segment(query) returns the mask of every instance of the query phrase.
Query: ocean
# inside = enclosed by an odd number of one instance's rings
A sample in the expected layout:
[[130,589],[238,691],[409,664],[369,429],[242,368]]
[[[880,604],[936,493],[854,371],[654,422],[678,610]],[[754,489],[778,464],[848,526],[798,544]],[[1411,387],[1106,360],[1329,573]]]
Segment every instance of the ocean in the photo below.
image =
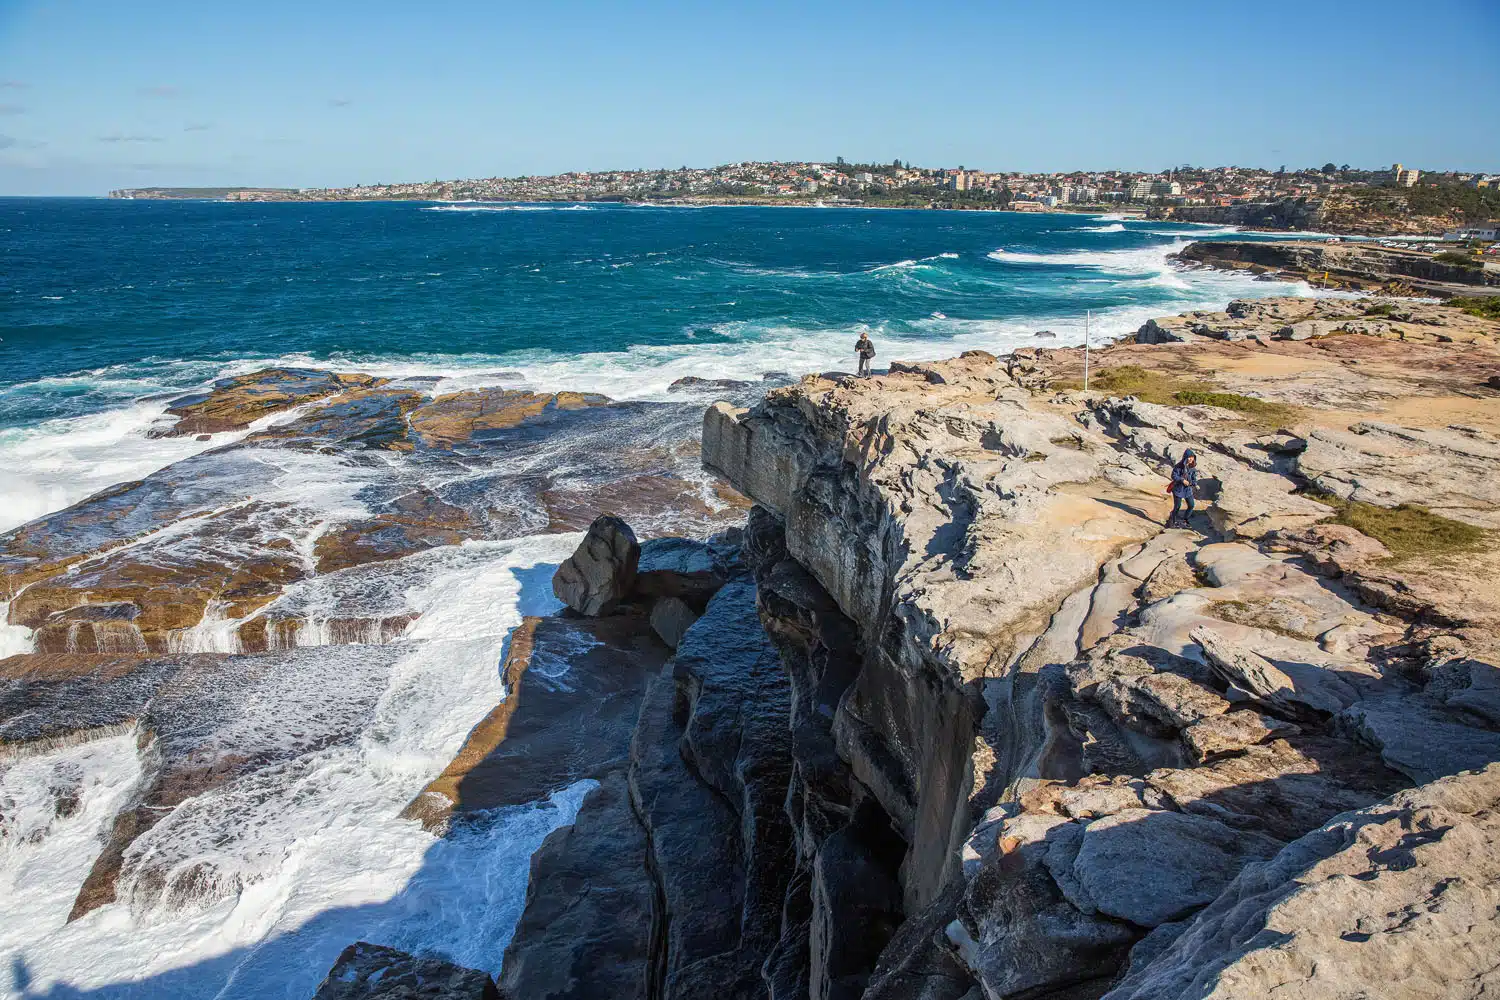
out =
[[0,467],[8,474],[1,531],[193,452],[191,442],[146,442],[144,431],[165,406],[164,395],[205,386],[217,378],[271,365],[327,367],[376,373],[463,375],[476,385],[485,373],[519,373],[526,386],[600,392],[621,399],[657,399],[680,376],[757,379],[768,370],[795,373],[853,366],[852,345],[861,329],[872,334],[881,360],[937,358],[969,349],[1082,343],[1087,310],[1101,339],[1124,335],[1151,316],[1223,305],[1230,297],[1287,294],[1290,286],[1220,272],[1175,270],[1165,257],[1191,240],[1230,236],[1230,229],[1084,215],[792,208],[380,203],[251,204],[0,198]]
[[[343,946],[362,938],[496,972],[524,901],[529,857],[549,832],[570,820],[593,782],[582,780],[435,835],[399,815],[507,691],[496,669],[521,618],[558,610],[548,582],[603,491],[635,506],[638,531],[705,534],[743,516],[698,468],[693,440],[707,395],[668,391],[683,376],[748,381],[854,366],[853,340],[868,331],[879,352],[875,363],[1081,342],[1088,310],[1099,342],[1134,331],[1147,318],[1254,296],[1310,293],[1306,287],[1170,266],[1166,256],[1191,240],[1229,236],[1227,229],[1084,215],[612,205],[248,204],[7,199],[0,203],[0,561],[7,572],[74,549],[87,556],[44,584],[83,600],[96,578],[151,612],[180,593],[202,603],[201,622],[172,632],[163,655],[182,661],[171,704],[152,709],[168,752],[225,754],[227,774],[248,759],[266,762],[175,804],[125,852],[115,900],[70,923],[66,918],[119,812],[152,786],[156,765],[133,733],[104,728],[0,765],[0,996],[307,998]],[[620,401],[449,449],[397,449],[277,432],[317,425],[316,405],[262,419],[249,430],[186,437],[156,436],[172,398],[269,365],[359,371],[395,378],[388,391],[435,397],[490,387],[598,392]],[[415,496],[469,520],[462,542],[440,536],[396,557],[330,568],[319,546],[348,528],[361,538],[384,537],[393,503]],[[36,651],[35,632],[0,603],[0,656]],[[290,623],[277,647],[247,651],[241,637],[260,619]],[[269,579],[280,589],[229,610]],[[223,583],[236,565],[265,570]],[[349,636],[351,619],[376,625]]]

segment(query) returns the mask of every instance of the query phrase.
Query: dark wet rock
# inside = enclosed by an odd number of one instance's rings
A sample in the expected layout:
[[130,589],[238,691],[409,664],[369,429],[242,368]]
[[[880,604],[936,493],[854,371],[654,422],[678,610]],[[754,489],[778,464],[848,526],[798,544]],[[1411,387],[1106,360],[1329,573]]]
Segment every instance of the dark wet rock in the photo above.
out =
[[566,392],[551,394],[538,394],[519,390],[477,389],[441,396],[417,408],[410,416],[410,424],[419,441],[428,448],[449,449],[480,445],[504,431],[529,423],[545,422],[569,411],[610,405],[610,399],[598,394]]
[[[307,565],[285,538],[266,544],[251,556],[245,552],[249,544],[280,528],[291,531],[296,523],[281,509],[251,502],[224,513],[217,519],[190,519],[182,529],[133,546],[127,546],[89,561],[86,566],[32,583],[10,607],[10,622],[34,628],[37,649],[49,652],[168,652],[172,634],[200,624],[210,603],[216,601],[224,618],[244,617],[276,597],[285,586],[307,576]],[[93,610],[101,604],[113,609],[108,619],[98,617]]]
[[552,587],[557,598],[579,613],[590,616],[612,613],[632,595],[642,549],[631,527],[620,518],[612,515],[602,515],[594,521],[574,554],[560,565],[553,578]]
[[653,914],[657,888],[647,868],[647,834],[632,810],[626,778],[619,771],[607,774],[583,802],[572,825],[553,831],[532,858],[526,905],[504,957],[499,985],[508,997],[530,1000],[644,1000],[652,996]]
[[650,617],[652,629],[667,646],[675,650],[680,644],[687,631],[700,615],[683,599],[673,596],[658,598],[652,606]]
[[748,388],[752,383],[739,380],[729,379],[709,379],[696,376],[686,376],[673,381],[668,388],[669,392],[703,391],[720,390],[736,390]]
[[24,755],[126,730],[142,716],[154,695],[181,666],[181,659],[139,656],[41,653],[15,656],[0,661],[0,756]]
[[263,417],[351,389],[376,387],[388,380],[361,374],[348,374],[317,370],[288,368],[265,370],[218,381],[209,392],[178,398],[168,407],[167,413],[177,418],[177,422],[168,428],[155,432],[156,436],[185,436],[241,430]]
[[740,545],[744,560],[754,573],[760,618],[778,650],[790,684],[792,753],[796,766],[786,800],[795,838],[797,871],[788,887],[780,937],[768,965],[768,984],[773,997],[795,997],[810,989],[829,997],[856,996],[866,987],[877,959],[903,919],[898,870],[906,848],[891,821],[838,754],[833,732],[834,714],[841,699],[859,669],[859,631],[817,581],[787,554],[783,523],[760,506],[753,509]]
[[634,592],[645,598],[676,597],[694,607],[702,609],[728,578],[728,570],[716,553],[707,543],[693,539],[669,537],[651,539],[641,544]]
[[633,802],[647,829],[659,902],[652,918],[658,941],[654,959],[660,977],[652,995],[668,998],[710,995],[747,998],[765,996],[760,970],[777,940],[793,853],[792,836],[783,807],[790,767],[787,678],[756,614],[753,584],[731,581],[712,599],[703,617],[688,632],[667,672],[654,680],[643,705],[632,748],[630,779]]
[[420,393],[409,390],[378,388],[346,392],[289,420],[258,432],[247,439],[248,443],[274,443],[282,446],[315,449],[336,448],[349,451],[378,450],[404,451],[410,449],[408,417],[425,399]]
[[1035,333],[1033,337],[1040,339],[1055,339],[1057,335],[1055,332],[1048,330],[1043,330]]
[[704,535],[739,520],[750,502],[723,483],[713,484],[706,499],[704,485],[673,474],[642,474],[600,484],[587,483],[547,488],[541,495],[549,519],[547,528],[554,531],[583,531],[600,515],[613,513],[644,530],[681,532],[687,530]]
[[313,1000],[500,1000],[500,995],[489,975],[482,971],[465,968],[436,958],[414,956],[396,949],[358,941],[343,951],[314,995]]
[[428,829],[443,829],[450,817],[533,801],[584,778],[598,777],[624,766],[647,680],[660,670],[669,653],[641,615],[622,615],[596,619],[550,617],[525,619],[512,635],[501,673],[507,695],[470,733],[454,759],[404,810],[403,815],[421,820]]
[[314,549],[320,573],[332,572],[346,567],[398,558],[433,546],[458,544],[467,539],[485,538],[488,534],[488,525],[470,510],[447,502],[427,488],[419,488],[376,507],[370,519],[347,522],[319,536]]

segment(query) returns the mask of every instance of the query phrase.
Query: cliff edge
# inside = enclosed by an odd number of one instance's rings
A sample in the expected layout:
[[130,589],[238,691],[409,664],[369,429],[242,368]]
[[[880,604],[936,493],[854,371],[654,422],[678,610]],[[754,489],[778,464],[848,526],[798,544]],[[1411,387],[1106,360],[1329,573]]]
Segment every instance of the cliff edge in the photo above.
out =
[[[1403,995],[1475,995],[1494,986],[1496,872],[1486,859],[1458,862],[1467,845],[1492,852],[1500,747],[1500,676],[1495,599],[1482,596],[1496,563],[1500,438],[1481,426],[1431,424],[1460,399],[1496,416],[1483,367],[1453,372],[1408,344],[1399,363],[1376,337],[1344,334],[1328,351],[1266,332],[1263,342],[1121,346],[1093,371],[1229,373],[1237,391],[1201,384],[1159,403],[1116,392],[1068,389],[1078,352],[1027,351],[1002,360],[977,352],[945,363],[901,364],[872,379],[813,375],[746,410],[719,403],[704,416],[703,460],[757,503],[748,535],[771,553],[754,560],[762,621],[781,649],[792,685],[794,775],[787,795],[798,855],[783,937],[806,933],[806,994],[813,997],[1258,996],[1274,990],[1314,997],[1392,988],[1379,970],[1416,969]],[[1204,507],[1189,530],[1165,530],[1165,470],[1190,446],[1202,455]],[[859,933],[873,908],[890,937],[860,968],[841,941]],[[894,852],[891,889],[858,874]],[[1494,364],[1493,329],[1462,347]],[[1396,423],[1378,418],[1415,413],[1397,401],[1426,405],[1428,419]],[[1330,387],[1338,350],[1355,363]],[[895,848],[850,852],[886,835]]]

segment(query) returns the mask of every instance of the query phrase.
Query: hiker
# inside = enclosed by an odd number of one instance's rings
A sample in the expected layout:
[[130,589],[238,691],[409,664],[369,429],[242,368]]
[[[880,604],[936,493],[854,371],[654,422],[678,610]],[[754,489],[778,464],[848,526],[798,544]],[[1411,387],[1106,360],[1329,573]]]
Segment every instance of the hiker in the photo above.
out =
[[875,354],[875,349],[873,343],[865,332],[861,332],[855,347],[858,358],[858,377],[870,377],[870,363]]
[[1191,517],[1195,509],[1195,491],[1198,479],[1197,458],[1195,451],[1188,448],[1184,453],[1182,459],[1174,465],[1171,475],[1171,483],[1168,488],[1173,498],[1173,509],[1166,526],[1170,528],[1176,526],[1189,527]]

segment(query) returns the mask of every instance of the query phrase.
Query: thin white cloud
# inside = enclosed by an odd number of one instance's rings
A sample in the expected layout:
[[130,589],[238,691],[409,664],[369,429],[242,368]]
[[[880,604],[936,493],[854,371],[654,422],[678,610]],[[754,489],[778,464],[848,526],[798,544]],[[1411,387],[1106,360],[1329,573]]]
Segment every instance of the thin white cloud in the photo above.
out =
[[0,134],[0,149],[6,149],[14,147],[18,144],[18,140],[14,137],[6,135]]
[[163,142],[164,138],[160,136],[137,134],[112,133],[98,137],[98,141],[109,143],[152,143]]
[[343,98],[331,98],[328,102],[331,107],[346,107],[352,105],[353,101],[351,99]]
[[156,85],[148,87],[141,88],[140,92],[143,96],[161,98],[172,98],[180,95],[180,88],[174,85]]
[[29,85],[24,82],[16,80],[4,80],[0,82],[0,89],[27,89]]
[[184,132],[198,132],[210,130],[214,126],[210,123],[189,123],[184,128]]
[[26,109],[20,105],[8,104],[0,104],[0,116],[11,116],[23,114]]

